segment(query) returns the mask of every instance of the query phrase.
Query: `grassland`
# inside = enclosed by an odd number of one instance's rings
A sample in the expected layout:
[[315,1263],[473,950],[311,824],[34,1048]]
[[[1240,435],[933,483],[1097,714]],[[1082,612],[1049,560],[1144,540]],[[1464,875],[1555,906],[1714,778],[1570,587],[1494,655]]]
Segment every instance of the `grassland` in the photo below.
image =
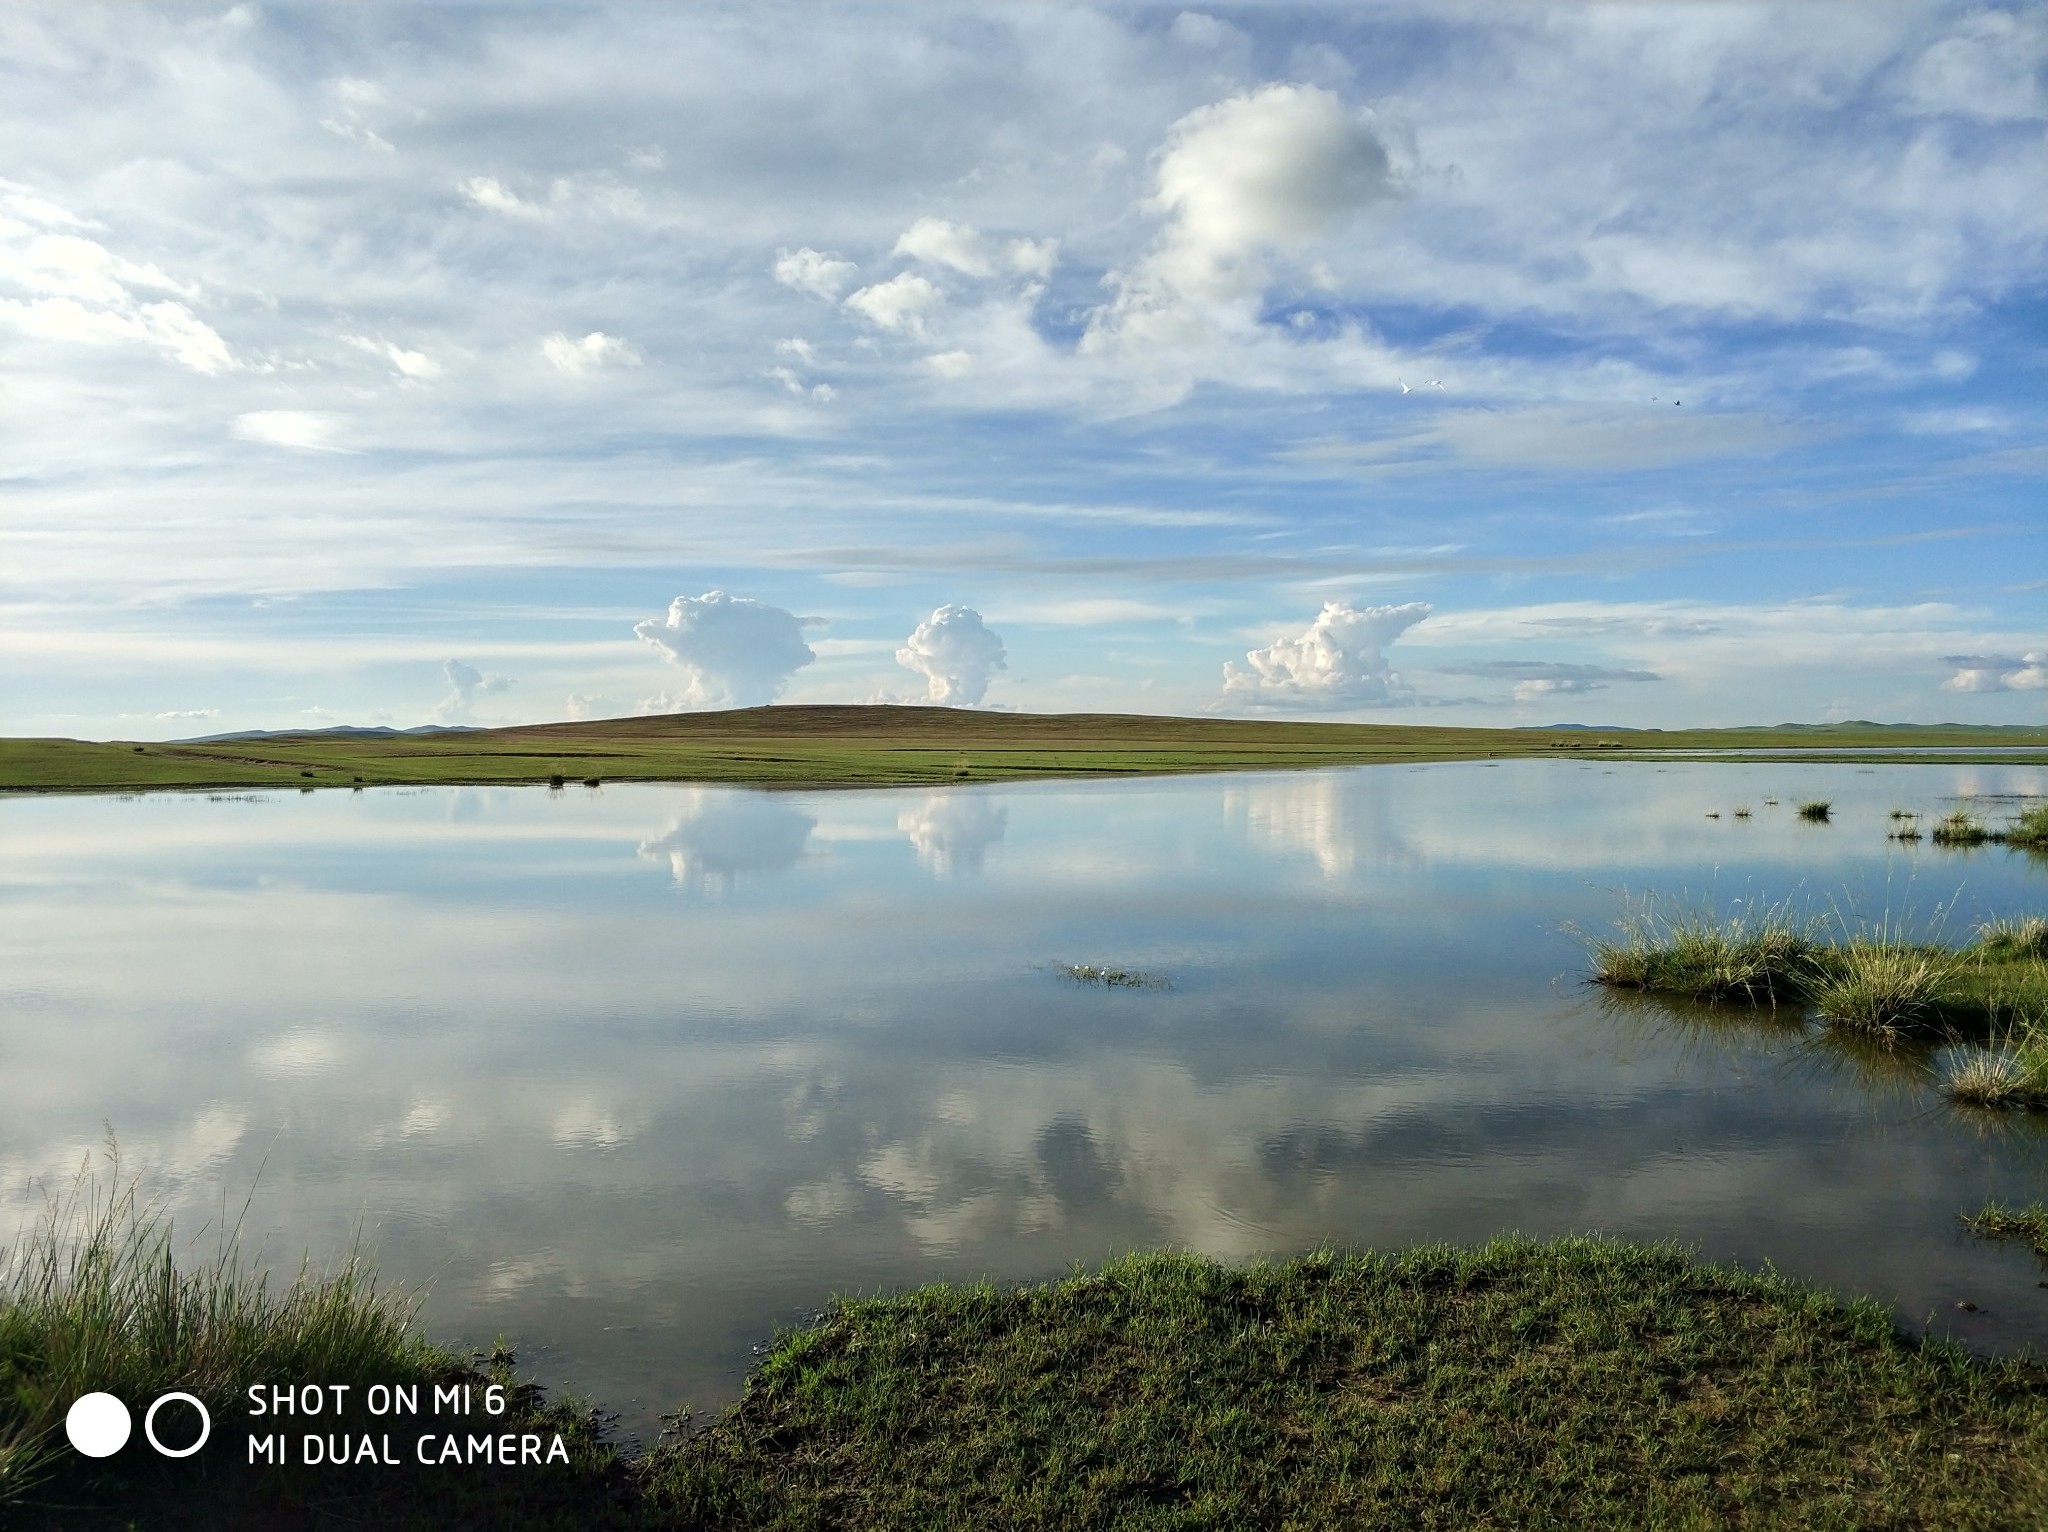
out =
[[[1622,1528],[1986,1528],[2040,1525],[2048,1515],[2048,1370],[2029,1360],[1990,1362],[1904,1334],[1882,1307],[1837,1299],[1781,1278],[1697,1263],[1676,1247],[1508,1239],[1476,1249],[1424,1247],[1391,1254],[1321,1252],[1282,1264],[1229,1267],[1183,1253],[1134,1255],[1039,1286],[943,1285],[834,1304],[816,1325],[779,1334],[735,1403],[695,1433],[629,1463],[596,1440],[587,1419],[516,1390],[521,1423],[573,1434],[574,1461],[549,1469],[276,1473],[228,1452],[194,1468],[127,1451],[99,1466],[66,1453],[39,1478],[0,1484],[0,1518],[11,1526],[673,1528]],[[148,1282],[93,1280],[60,1286],[55,1310],[12,1288],[0,1305],[10,1349],[0,1419],[19,1436],[24,1399],[117,1378],[139,1392],[178,1382],[200,1389],[284,1366],[417,1378],[490,1375],[501,1359],[467,1360],[427,1345],[365,1286],[294,1288],[372,1344],[304,1354],[290,1301],[273,1304],[202,1368],[160,1345],[168,1310]],[[216,1270],[174,1286],[187,1302],[254,1315],[246,1282],[224,1297]],[[161,1253],[150,1236],[106,1252],[115,1271],[152,1272]],[[51,1369],[50,1348],[96,1353],[92,1367]]]
[[1096,714],[1038,715],[899,706],[777,706],[739,710],[417,735],[365,737],[315,733],[202,743],[94,742],[59,739],[0,739],[0,792],[130,791],[267,787],[340,788],[386,784],[590,783],[667,780],[801,787],[903,785],[1066,776],[1100,776],[1539,756],[1614,759],[1655,753],[1660,760],[1737,749],[1795,761],[1801,748],[1854,748],[1881,752],[1865,760],[2010,760],[2012,746],[2048,748],[2048,729],[1844,726],[1662,732],[1447,728]]

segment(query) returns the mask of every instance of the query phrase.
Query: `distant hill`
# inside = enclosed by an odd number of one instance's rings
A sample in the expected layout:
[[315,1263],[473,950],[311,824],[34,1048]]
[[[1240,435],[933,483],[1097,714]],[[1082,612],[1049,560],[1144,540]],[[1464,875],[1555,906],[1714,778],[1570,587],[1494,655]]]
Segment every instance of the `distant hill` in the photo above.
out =
[[485,732],[476,726],[421,725],[406,729],[397,729],[387,726],[334,726],[318,729],[250,730],[223,733],[170,741],[174,744],[202,744],[277,739],[370,739],[442,734]]

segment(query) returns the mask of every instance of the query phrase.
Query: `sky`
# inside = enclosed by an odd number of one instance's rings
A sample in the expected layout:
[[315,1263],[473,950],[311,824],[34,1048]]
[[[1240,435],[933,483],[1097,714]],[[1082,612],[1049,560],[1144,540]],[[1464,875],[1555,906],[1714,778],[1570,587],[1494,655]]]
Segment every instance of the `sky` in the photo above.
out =
[[1462,724],[1724,725],[1849,720],[2041,724],[2048,707],[2048,6],[1916,4],[781,5],[63,4],[0,7],[0,733],[153,740],[248,728],[523,723],[777,702],[866,702]]

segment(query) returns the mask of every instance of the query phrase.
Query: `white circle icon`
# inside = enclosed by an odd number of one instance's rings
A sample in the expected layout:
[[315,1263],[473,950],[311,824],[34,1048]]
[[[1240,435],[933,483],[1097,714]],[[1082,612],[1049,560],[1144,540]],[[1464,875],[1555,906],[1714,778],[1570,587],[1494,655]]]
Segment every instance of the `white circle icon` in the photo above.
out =
[[106,1458],[119,1451],[129,1439],[132,1429],[132,1420],[128,1408],[118,1397],[106,1392],[90,1392],[77,1399],[67,1413],[65,1422],[66,1434],[73,1447],[83,1455],[94,1458]]
[[[161,1455],[171,1458],[185,1458],[197,1453],[209,1438],[211,1425],[210,1415],[201,1401],[190,1393],[173,1391],[165,1394],[151,1404],[144,1417],[144,1433],[151,1446]],[[184,1401],[198,1411],[201,1424],[199,1436],[190,1446],[180,1449],[168,1448],[156,1439],[153,1428],[155,1417],[163,1405],[172,1401]],[[124,1409],[123,1436],[125,1440],[126,1425]]]

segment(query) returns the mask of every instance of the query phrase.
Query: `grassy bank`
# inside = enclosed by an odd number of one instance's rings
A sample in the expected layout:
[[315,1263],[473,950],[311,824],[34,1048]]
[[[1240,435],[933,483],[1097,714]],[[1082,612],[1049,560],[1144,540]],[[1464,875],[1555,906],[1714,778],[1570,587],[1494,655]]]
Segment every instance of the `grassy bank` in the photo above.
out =
[[[1321,1253],[1284,1264],[1233,1268],[1183,1254],[1134,1255],[1050,1284],[938,1286],[834,1305],[816,1326],[779,1335],[736,1403],[701,1432],[628,1465],[593,1443],[584,1421],[575,1464],[558,1469],[273,1474],[220,1455],[206,1472],[175,1473],[125,1450],[101,1469],[65,1452],[0,1506],[8,1525],[726,1528],[1729,1527],[1987,1528],[2038,1525],[2048,1514],[2048,1371],[2031,1362],[1989,1363],[1904,1335],[1880,1307],[1839,1301],[1786,1280],[1696,1263],[1679,1250],[1588,1240],[1503,1241],[1475,1250],[1427,1247],[1390,1255]],[[298,1353],[286,1304],[217,1355],[221,1374],[150,1349],[161,1315],[145,1284],[116,1287],[133,1327],[67,1302],[60,1324],[34,1323],[42,1343],[23,1346],[18,1287],[0,1305],[11,1338],[0,1417],[18,1429],[24,1399],[53,1384],[46,1349],[87,1338],[131,1388],[208,1387],[281,1366],[427,1378],[477,1366],[426,1345],[361,1283],[312,1300],[356,1316],[341,1329],[373,1338],[323,1355]],[[528,1393],[518,1408],[542,1429],[580,1429]],[[219,1272],[192,1291],[221,1300]],[[66,1390],[100,1375],[69,1372]]]
[[[358,1262],[272,1290],[229,1252],[188,1267],[177,1260],[169,1229],[125,1194],[82,1189],[6,1261],[0,1288],[0,1520],[11,1526],[928,1527],[2017,1526],[2048,1516],[2048,1369],[1914,1341],[1877,1307],[1834,1300],[1790,1281],[1696,1263],[1678,1249],[1586,1240],[1313,1256],[1239,1269],[1182,1254],[1137,1255],[1047,1284],[941,1286],[837,1304],[813,1327],[779,1335],[738,1401],[701,1432],[629,1464],[599,1442],[594,1420],[511,1380],[507,1357],[478,1358],[434,1347]],[[571,1461],[548,1468],[249,1468],[239,1405],[249,1381],[506,1386],[505,1428],[563,1434]],[[219,1423],[205,1459],[177,1464],[132,1447],[98,1464],[62,1445],[62,1412],[79,1393],[103,1388],[135,1403],[175,1387],[205,1398]],[[1983,1231],[2039,1237],[2023,1216]],[[360,1414],[321,1430],[390,1428]]]
[[2048,1379],[2037,1366],[1981,1364],[1952,1349],[1914,1344],[1877,1307],[1841,1304],[1785,1281],[1699,1265],[1676,1250],[1584,1241],[1317,1257],[1240,1270],[1177,1254],[1129,1257],[1092,1274],[1034,1288],[948,1287],[839,1306],[820,1327],[782,1338],[737,1406],[710,1431],[650,1467],[649,1505],[680,1523],[728,1526],[1284,1527],[2017,1527],[2048,1518]]
[[1984,748],[2038,744],[2048,758],[2048,729],[1844,726],[1690,731],[1612,731],[1448,728],[1118,715],[1032,715],[927,707],[794,705],[451,733],[360,738],[309,734],[191,744],[0,739],[0,792],[88,791],[558,782],[568,790],[609,781],[674,780],[804,787],[920,784],[1067,776],[1099,776],[1575,754],[1605,760],[1638,754],[1743,749],[1772,752],[1803,747],[1942,748],[1953,755],[1899,755],[1896,759],[2012,760]]

